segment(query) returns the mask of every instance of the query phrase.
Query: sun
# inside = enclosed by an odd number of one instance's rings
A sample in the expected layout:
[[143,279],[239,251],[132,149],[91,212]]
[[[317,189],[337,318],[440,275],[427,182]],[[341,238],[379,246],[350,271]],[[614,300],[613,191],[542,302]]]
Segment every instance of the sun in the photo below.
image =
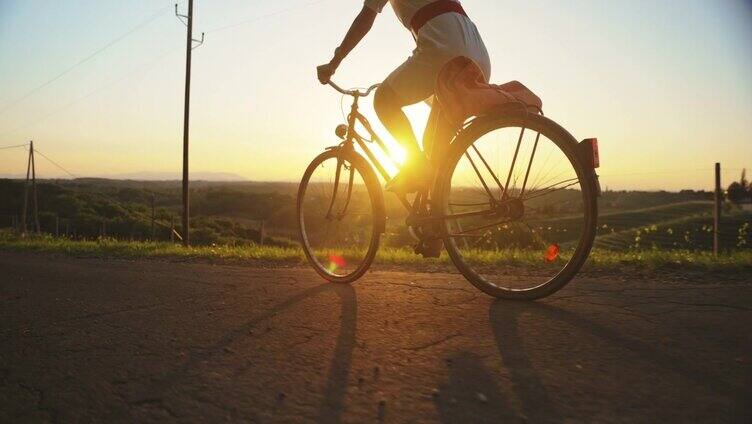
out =
[[[384,126],[376,119],[372,124],[374,130],[385,144],[387,151],[383,151],[374,142],[367,145],[378,161],[391,176],[395,175],[407,160],[407,153],[404,147],[400,143],[393,139]],[[415,133],[417,140],[422,140],[425,127],[427,123],[430,112],[430,107],[424,102],[404,108],[403,110],[408,117]],[[367,157],[362,151],[363,157]]]

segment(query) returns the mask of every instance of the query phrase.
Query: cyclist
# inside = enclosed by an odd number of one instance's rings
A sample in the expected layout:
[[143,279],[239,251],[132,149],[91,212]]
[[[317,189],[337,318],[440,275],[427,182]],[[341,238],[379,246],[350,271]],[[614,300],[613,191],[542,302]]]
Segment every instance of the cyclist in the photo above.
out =
[[[318,78],[322,84],[327,84],[342,61],[369,31],[377,15],[388,2],[403,25],[411,31],[417,45],[411,56],[388,76],[376,91],[374,101],[374,108],[380,120],[394,138],[406,148],[407,160],[398,174],[387,185],[387,189],[399,192],[414,192],[430,184],[431,172],[428,159],[434,164],[438,164],[450,141],[453,128],[442,116],[437,102],[431,102],[437,75],[445,63],[458,56],[468,57],[478,64],[487,82],[490,75],[490,62],[486,48],[476,27],[467,15],[458,1],[450,0],[365,0],[363,8],[355,19],[330,62],[317,68]],[[423,144],[428,156],[422,152],[410,123],[402,108],[422,101],[434,103],[424,134]]]

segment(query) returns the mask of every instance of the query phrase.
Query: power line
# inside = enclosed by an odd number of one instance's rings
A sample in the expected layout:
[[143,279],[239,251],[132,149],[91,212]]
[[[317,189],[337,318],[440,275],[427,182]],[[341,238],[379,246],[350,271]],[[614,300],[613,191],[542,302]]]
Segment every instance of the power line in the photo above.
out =
[[38,153],[39,154],[48,161],[61,170],[69,175],[74,178],[78,178],[78,177],[54,161],[37,149],[34,149],[34,153]]
[[29,143],[25,143],[23,144],[7,146],[4,146],[0,147],[0,150],[16,148],[24,147],[29,145]]
[[[79,66],[134,32],[142,28],[160,16],[168,7],[161,9],[146,20],[66,70],[52,79],[39,86],[20,98],[5,106],[0,112],[1,114],[12,107],[63,76],[78,66]],[[135,72],[128,74],[119,79],[109,82],[47,114],[38,119],[32,120],[15,128],[9,132],[3,134],[8,135],[13,134],[25,128],[33,126],[87,98],[108,87],[117,84],[128,77]],[[327,0],[317,0],[308,3],[291,7],[224,26],[211,29],[207,33],[212,32],[216,32],[255,22],[264,19],[321,3]],[[176,52],[170,52],[156,58],[156,60],[145,65],[148,66]]]
[[[707,172],[709,168],[696,168],[694,169],[687,169],[665,170],[650,171],[638,172],[622,173],[610,174],[611,173],[603,174],[599,174],[599,177],[610,177],[633,176],[645,175],[664,174],[674,174],[696,172]],[[723,172],[740,171],[745,168],[725,168],[721,171]]]
[[708,170],[704,168],[699,168],[697,169],[686,169],[674,170],[656,171],[636,172],[628,173],[606,174],[599,174],[599,177],[605,177],[628,176],[644,175],[663,174],[673,174],[693,172],[703,172]]
[[318,0],[290,7],[280,10],[263,15],[250,18],[231,24],[213,28],[204,32],[207,34],[222,31],[244,25],[252,23],[268,18],[287,13],[291,12],[295,10],[304,8],[309,7],[323,2],[327,0]]
[[140,71],[145,72],[153,68],[156,64],[170,56],[175,54],[180,51],[175,49],[170,49],[157,57],[153,60],[133,69],[132,71],[119,78],[111,80],[80,97],[75,99],[37,119],[31,120],[17,127],[10,131],[3,134],[7,136],[15,133],[23,129],[36,125],[52,116],[57,114],[80,102],[89,98],[101,91],[117,84],[127,79],[136,74]]
[[16,105],[30,97],[39,91],[53,83],[69,73],[76,68],[87,62],[114,45],[121,41],[128,36],[141,29],[156,19],[173,6],[169,6],[160,9],[148,18],[137,25],[82,59],[55,76],[16,99],[7,104],[0,110],[1,115]]

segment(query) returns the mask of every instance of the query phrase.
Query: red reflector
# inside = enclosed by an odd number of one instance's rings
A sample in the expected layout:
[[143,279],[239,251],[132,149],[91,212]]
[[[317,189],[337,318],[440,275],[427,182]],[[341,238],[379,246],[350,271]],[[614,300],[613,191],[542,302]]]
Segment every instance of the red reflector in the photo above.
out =
[[553,262],[558,258],[560,250],[558,244],[554,243],[549,246],[546,251],[544,255],[544,260],[547,262]]
[[335,265],[340,268],[345,267],[346,265],[346,260],[342,256],[332,253],[329,256],[330,263]]
[[587,143],[589,146],[589,150],[591,154],[589,159],[591,160],[591,166],[594,168],[599,168],[600,165],[599,158],[598,142],[597,138],[590,138],[583,140],[583,143]]

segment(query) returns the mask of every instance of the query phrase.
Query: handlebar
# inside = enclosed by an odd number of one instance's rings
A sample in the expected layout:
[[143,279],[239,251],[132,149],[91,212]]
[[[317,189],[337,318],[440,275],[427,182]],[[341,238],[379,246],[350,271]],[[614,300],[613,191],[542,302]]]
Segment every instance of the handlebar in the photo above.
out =
[[366,97],[381,84],[378,83],[371,86],[364,91],[356,89],[349,90],[345,90],[340,87],[331,80],[327,83],[337,91],[344,95],[347,95],[359,97]]

